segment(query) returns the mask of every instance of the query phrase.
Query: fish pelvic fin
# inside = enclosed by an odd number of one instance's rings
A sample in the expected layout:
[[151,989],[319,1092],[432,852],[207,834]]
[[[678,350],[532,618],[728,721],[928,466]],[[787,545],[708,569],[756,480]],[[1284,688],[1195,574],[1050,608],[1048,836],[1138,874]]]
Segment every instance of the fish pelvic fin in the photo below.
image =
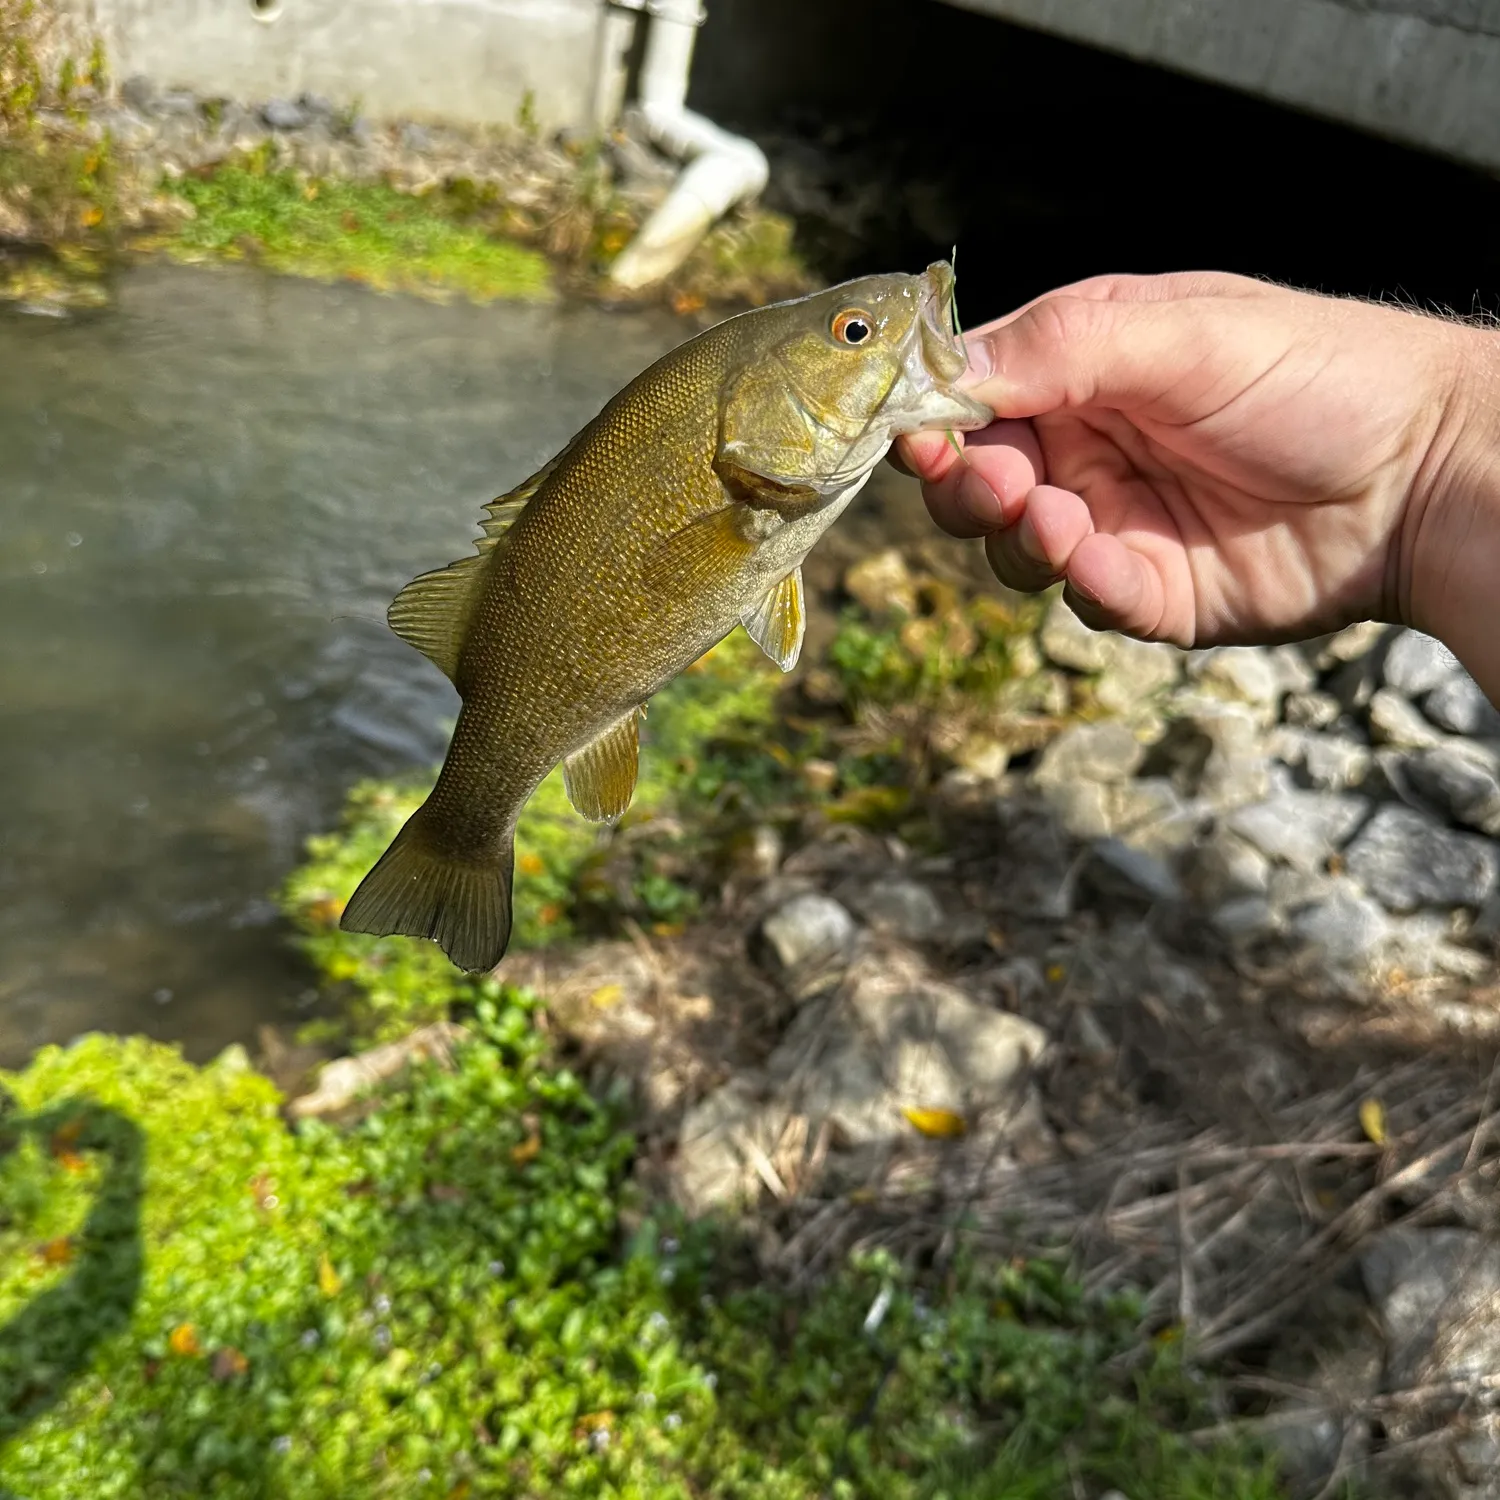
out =
[[509,833],[491,861],[457,860],[433,848],[426,838],[420,809],[405,825],[350,898],[339,921],[342,930],[383,936],[402,935],[434,940],[456,966],[468,972],[487,972],[497,965],[508,947],[512,924],[511,886],[514,858],[513,838]]
[[800,565],[741,613],[741,622],[749,636],[783,672],[790,672],[797,662],[803,642],[806,615]]
[[591,821],[606,821],[622,815],[631,802],[638,775],[639,740],[638,729],[639,710],[633,710],[609,726],[587,745],[567,758],[564,764],[564,783],[566,792],[576,811]]
[[740,522],[741,506],[729,505],[699,517],[661,541],[642,563],[642,578],[648,587],[659,592],[690,595],[721,586],[740,571],[756,553],[758,543],[743,533]]

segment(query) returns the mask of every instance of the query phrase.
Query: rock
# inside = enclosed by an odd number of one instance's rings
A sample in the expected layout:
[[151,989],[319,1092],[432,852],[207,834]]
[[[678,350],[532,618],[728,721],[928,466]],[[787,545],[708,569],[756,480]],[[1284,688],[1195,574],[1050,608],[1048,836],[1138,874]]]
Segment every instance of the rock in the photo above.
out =
[[1099,723],[1075,725],[1056,736],[1047,746],[1040,757],[1032,779],[1040,787],[1056,786],[1066,783],[1089,782],[1099,783],[1125,781],[1133,775],[1144,757],[1144,749],[1126,725],[1111,720]]
[[177,89],[161,92],[154,101],[154,112],[160,115],[187,117],[197,117],[201,111],[201,103],[197,95],[190,90]]
[[1242,705],[1200,698],[1187,702],[1177,701],[1178,715],[1152,753],[1152,759],[1165,765],[1180,791],[1219,811],[1263,798],[1269,790],[1269,758],[1255,711]]
[[1268,749],[1284,763],[1301,769],[1306,782],[1319,791],[1345,791],[1365,780],[1373,764],[1373,757],[1369,747],[1349,737],[1283,725],[1277,727],[1267,739]]
[[752,1157],[757,1150],[767,1161],[775,1152],[789,1114],[783,1105],[760,1098],[761,1080],[744,1073],[695,1104],[683,1117],[673,1169],[675,1194],[682,1206],[694,1215],[736,1201],[756,1188],[759,1178]]
[[361,1094],[394,1076],[415,1059],[434,1057],[446,1062],[454,1045],[468,1034],[464,1027],[448,1022],[440,1022],[419,1029],[402,1038],[351,1057],[341,1058],[327,1064],[320,1070],[314,1090],[291,1101],[288,1111],[296,1119],[336,1113],[355,1102]]
[[918,611],[915,585],[903,555],[899,550],[893,548],[863,558],[847,570],[842,581],[844,590],[872,616],[879,618],[894,610],[914,617]]
[[1423,699],[1422,707],[1428,718],[1445,729],[1457,734],[1488,738],[1500,738],[1500,713],[1468,674],[1463,672],[1444,681]]
[[1423,798],[1453,820],[1475,828],[1492,837],[1500,835],[1500,758],[1478,746],[1459,743],[1439,745],[1407,758],[1402,764],[1408,784]]
[[1292,645],[1282,645],[1270,649],[1266,654],[1282,694],[1309,692],[1316,687],[1317,675],[1301,650]]
[[1315,644],[1313,657],[1314,665],[1320,670],[1326,670],[1340,663],[1352,662],[1369,655],[1380,643],[1389,627],[1378,621],[1363,621],[1347,627],[1338,633]]
[[1283,717],[1288,724],[1311,729],[1329,728],[1340,717],[1342,709],[1338,699],[1330,694],[1317,691],[1289,693],[1283,703]]
[[261,116],[267,126],[274,130],[283,131],[291,131],[300,129],[307,124],[309,118],[305,110],[295,101],[283,99],[271,99],[262,107]]
[[305,92],[298,96],[297,103],[308,118],[318,120],[330,120],[336,115],[337,109],[332,100],[316,93]]
[[1086,673],[1102,672],[1110,663],[1110,638],[1104,633],[1091,630],[1059,596],[1050,607],[1041,627],[1039,642],[1044,655],[1056,665]]
[[121,86],[120,93],[121,100],[125,106],[139,114],[144,115],[151,113],[155,104],[156,92],[154,84],[147,76],[137,74],[127,78]]
[[1478,1231],[1447,1228],[1390,1228],[1381,1233],[1360,1258],[1364,1284],[1384,1331],[1387,1345],[1386,1387],[1393,1390],[1422,1383],[1466,1380],[1493,1374],[1500,1366],[1500,1245]]
[[1010,751],[1005,744],[980,731],[965,737],[951,755],[956,765],[982,779],[997,780],[1003,775],[1009,765]]
[[408,152],[420,154],[431,151],[433,144],[432,132],[426,127],[409,121],[400,127],[399,137],[402,148]]
[[1042,792],[1044,802],[1063,829],[1076,838],[1085,840],[1106,837],[1111,833],[1112,825],[1106,787],[1096,781],[1065,781],[1043,785]]
[[1203,821],[1201,811],[1185,802],[1172,782],[1167,777],[1143,777],[1105,787],[1103,806],[1110,833],[1135,849],[1158,855],[1186,848],[1196,841]]
[[837,965],[847,957],[853,946],[858,929],[853,917],[839,902],[818,893],[807,893],[792,897],[762,921],[761,934],[780,967],[789,973],[800,973]]
[[1215,928],[1228,938],[1241,940],[1276,932],[1280,929],[1281,919],[1265,896],[1247,895],[1234,898],[1224,903],[1213,912],[1210,919]]
[[1479,906],[1496,887],[1497,863],[1495,848],[1488,840],[1444,828],[1425,815],[1407,807],[1389,805],[1381,808],[1348,847],[1346,861],[1347,872],[1388,909],[1403,912],[1426,906]]
[[1368,716],[1372,739],[1377,743],[1404,749],[1422,749],[1438,744],[1441,738],[1424,716],[1403,697],[1386,687],[1373,692],[1368,705]]
[[1107,664],[1095,688],[1095,700],[1114,713],[1131,714],[1137,712],[1151,699],[1177,683],[1181,676],[1181,653],[1171,645],[1138,641],[1122,636],[1108,638]]
[[1269,653],[1258,647],[1222,647],[1209,650],[1189,661],[1189,673],[1203,683],[1210,684],[1244,702],[1267,709],[1275,709],[1284,690],[1281,675]]
[[899,966],[872,965],[853,981],[848,1004],[861,1029],[877,1044],[882,1060],[882,1072],[893,1096],[891,1114],[897,1118],[901,1107],[939,1107],[976,1112],[1006,1101],[1047,1047],[1047,1033],[1025,1018],[980,1005],[954,986],[912,977]]
[[857,903],[860,913],[872,927],[908,942],[930,941],[943,931],[948,922],[947,915],[930,888],[915,881],[897,877],[877,881],[864,892]]
[[1176,902],[1182,899],[1182,888],[1170,865],[1162,858],[1114,838],[1106,838],[1096,842],[1093,849],[1094,857],[1121,883],[1135,894],[1143,895],[1154,901]]
[[1357,658],[1337,668],[1326,680],[1325,690],[1335,698],[1344,712],[1351,714],[1365,709],[1381,685],[1378,661],[1374,657],[1366,656]]
[[1418,698],[1464,670],[1449,649],[1435,638],[1407,628],[1394,637],[1385,655],[1382,672],[1386,686],[1408,698]]
[[1330,893],[1294,908],[1287,913],[1287,931],[1294,940],[1318,950],[1320,956],[1334,966],[1341,968],[1369,958],[1390,933],[1391,923],[1386,913],[1348,880],[1338,880]]
[[1264,854],[1306,871],[1318,869],[1346,842],[1368,813],[1369,803],[1363,798],[1347,794],[1284,790],[1264,801],[1234,810],[1227,819],[1228,827]]
[[1383,946],[1382,965],[1388,972],[1397,971],[1407,979],[1441,975],[1472,981],[1480,980],[1489,970],[1489,962],[1483,955],[1450,941],[1451,925],[1447,915],[1440,912],[1421,912],[1391,920],[1391,931]]
[[1262,852],[1218,824],[1195,846],[1185,861],[1185,875],[1194,898],[1207,907],[1215,907],[1238,897],[1265,894],[1269,885],[1270,861]]

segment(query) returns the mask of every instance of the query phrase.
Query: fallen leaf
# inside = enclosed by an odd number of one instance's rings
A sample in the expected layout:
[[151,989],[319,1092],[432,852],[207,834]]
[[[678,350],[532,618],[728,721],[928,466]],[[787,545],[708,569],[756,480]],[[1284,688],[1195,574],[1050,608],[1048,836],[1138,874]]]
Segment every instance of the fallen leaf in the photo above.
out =
[[325,1252],[319,1259],[317,1279],[319,1288],[323,1295],[330,1298],[336,1296],[341,1288],[342,1282],[327,1254]]
[[215,1381],[223,1383],[246,1373],[249,1367],[248,1359],[243,1353],[234,1347],[227,1346],[215,1350],[210,1360],[210,1374]]
[[919,1133],[930,1138],[950,1138],[963,1136],[968,1128],[963,1116],[953,1111],[939,1108],[932,1109],[906,1108],[901,1112]]
[[102,210],[96,206],[91,206],[82,213],[81,220],[84,227],[95,227],[102,222],[104,215]]
[[579,1419],[578,1426],[585,1431],[589,1431],[612,1428],[615,1422],[615,1414],[609,1409],[585,1414]]
[[590,1003],[597,1008],[604,1009],[610,1008],[619,1002],[624,996],[624,986],[618,983],[608,983],[597,988],[590,996]]
[[182,1356],[195,1356],[202,1352],[193,1323],[182,1323],[173,1328],[168,1339],[169,1347],[173,1353]]
[[59,1266],[69,1264],[74,1258],[75,1250],[71,1237],[64,1236],[48,1241],[38,1247],[37,1253],[47,1266]]
[[344,909],[344,903],[336,898],[326,897],[311,903],[305,911],[309,920],[320,925],[332,926],[337,923]]
[[1046,979],[1052,983],[1062,982],[1066,975],[1066,970],[1062,964],[1051,964],[1046,970]]
[[534,876],[543,873],[545,869],[544,861],[534,853],[528,852],[521,855],[517,862],[517,868],[522,875]]
[[539,1130],[533,1128],[529,1136],[523,1141],[512,1148],[510,1154],[512,1162],[517,1165],[523,1165],[534,1159],[539,1153],[541,1149],[541,1138]]
[[56,1153],[56,1160],[62,1169],[73,1174],[80,1174],[87,1170],[88,1164],[85,1158],[72,1150],[64,1150]]
[[1387,1140],[1387,1131],[1384,1107],[1378,1099],[1371,1097],[1362,1101],[1359,1107],[1358,1115],[1361,1126],[1368,1140],[1377,1145],[1384,1145]]
[[673,311],[679,315],[684,315],[702,310],[705,305],[704,299],[696,294],[683,291],[678,291],[672,295],[671,304]]

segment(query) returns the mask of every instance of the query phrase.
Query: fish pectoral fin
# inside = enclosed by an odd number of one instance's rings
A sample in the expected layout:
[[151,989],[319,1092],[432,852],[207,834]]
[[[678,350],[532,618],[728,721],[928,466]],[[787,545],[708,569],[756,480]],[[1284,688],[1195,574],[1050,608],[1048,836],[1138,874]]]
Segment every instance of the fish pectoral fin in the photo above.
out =
[[653,590],[684,593],[722,585],[749,561],[757,549],[758,542],[742,533],[738,508],[731,505],[702,516],[665,538],[642,562],[642,580]]
[[482,553],[417,577],[398,594],[386,613],[390,629],[428,657],[455,683],[460,653],[475,609],[483,590],[490,554]]
[[800,564],[758,600],[741,611],[741,622],[749,636],[784,673],[790,671],[797,662],[803,642],[806,616]]
[[619,817],[628,808],[636,785],[638,769],[638,710],[633,710],[609,726],[590,743],[565,759],[564,766],[564,785],[569,800],[580,815],[592,821],[604,821]]
[[817,508],[827,497],[821,489],[801,479],[782,478],[748,467],[726,453],[719,456],[713,466],[731,500],[755,509],[770,510],[790,521]]

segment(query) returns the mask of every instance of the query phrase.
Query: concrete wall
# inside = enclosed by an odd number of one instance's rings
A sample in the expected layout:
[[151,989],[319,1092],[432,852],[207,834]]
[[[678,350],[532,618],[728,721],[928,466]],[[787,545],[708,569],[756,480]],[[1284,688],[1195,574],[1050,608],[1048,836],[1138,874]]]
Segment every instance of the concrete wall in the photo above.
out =
[[[1500,0],[949,0],[956,4],[1223,84],[1500,172]],[[997,59],[997,85],[1003,86],[1003,59]]]
[[63,0],[88,10],[104,39],[116,79],[142,73],[162,88],[181,87],[255,102],[313,92],[343,104],[358,102],[371,115],[445,119],[469,122],[512,122],[528,90],[543,125],[586,125],[592,113],[601,0]]

